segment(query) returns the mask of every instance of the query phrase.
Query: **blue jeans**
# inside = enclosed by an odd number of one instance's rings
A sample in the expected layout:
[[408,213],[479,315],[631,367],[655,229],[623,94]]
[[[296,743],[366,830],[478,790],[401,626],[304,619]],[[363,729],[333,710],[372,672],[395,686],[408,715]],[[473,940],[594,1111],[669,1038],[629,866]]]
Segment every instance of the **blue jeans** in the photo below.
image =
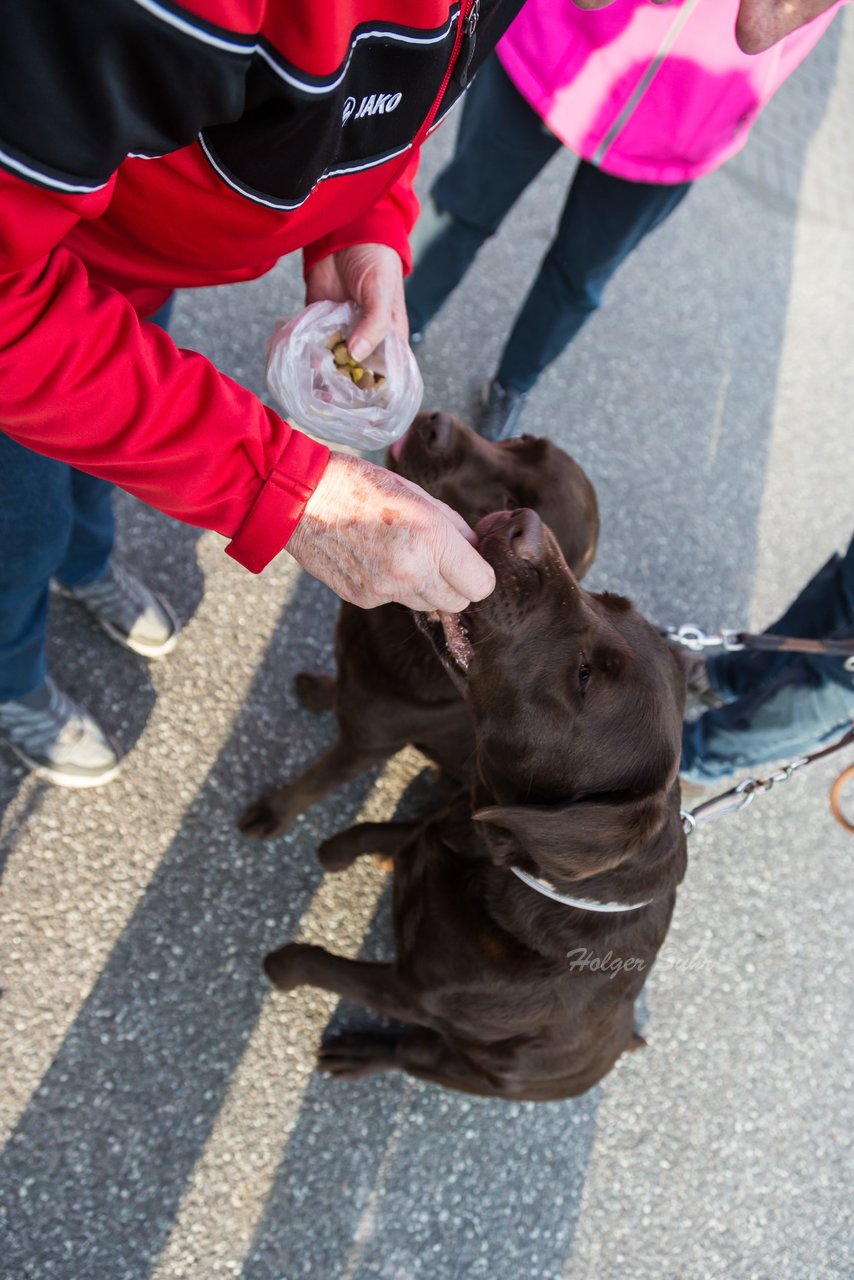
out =
[[[484,241],[495,233],[512,205],[562,145],[512,84],[495,55],[487,61],[466,96],[454,155],[430,189],[434,206],[446,217],[437,223],[435,233],[419,251],[412,275],[406,281],[406,299],[411,331],[421,331],[461,280]],[[533,386],[540,374],[564,349],[601,302],[604,287],[630,252],[678,206],[692,184],[662,185],[621,180],[581,160],[570,187],[557,231],[507,340],[496,374],[501,385],[524,393]]]
[[[95,580],[104,574],[113,548],[115,528],[110,483],[28,450],[0,432],[0,700],[17,699],[37,690],[47,677],[45,649],[50,579],[55,578],[66,586],[78,586]],[[166,329],[172,305],[171,298],[150,320]]]
[[[806,754],[841,737],[854,717],[854,661],[802,654],[745,650],[712,658],[708,665],[709,680],[716,692],[728,700],[726,706],[706,712],[695,723],[684,725],[681,775],[688,781],[702,784],[716,781],[738,771]],[[780,619],[767,630],[771,633],[809,638],[854,637],[854,537],[843,556],[834,555],[812,579]]]

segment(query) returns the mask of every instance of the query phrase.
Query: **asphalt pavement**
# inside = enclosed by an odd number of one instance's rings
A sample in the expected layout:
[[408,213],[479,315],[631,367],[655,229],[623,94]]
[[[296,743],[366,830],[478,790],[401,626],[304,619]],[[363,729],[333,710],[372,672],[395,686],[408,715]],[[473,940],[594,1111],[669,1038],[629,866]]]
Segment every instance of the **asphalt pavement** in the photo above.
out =
[[[313,808],[281,840],[259,845],[240,838],[234,821],[248,798],[299,767],[331,739],[331,720],[298,707],[290,682],[301,668],[331,668],[336,600],[284,555],[257,579],[226,558],[219,536],[192,530],[120,496],[121,546],[178,610],[185,632],[172,657],[151,666],[116,647],[69,601],[53,605],[50,662],[56,679],[92,708],[130,751],[122,777],[98,792],[64,793],[26,776],[9,755],[0,756],[2,1153],[0,1192],[6,1211],[1,1280],[687,1280],[841,1280],[854,1274],[852,1147],[852,839],[829,816],[827,789],[847,757],[812,766],[750,807],[695,834],[672,930],[644,995],[646,1051],[629,1056],[587,1097],[554,1105],[510,1104],[456,1095],[394,1074],[346,1086],[313,1073],[313,1052],[329,1020],[353,1025],[365,1015],[314,991],[272,995],[259,967],[264,952],[294,936],[374,959],[391,954],[387,883],[373,864],[325,879],[313,857],[318,840],[360,817],[383,818],[416,806],[430,791],[414,751]],[[527,407],[526,430],[550,434],[580,459],[599,490],[603,531],[590,585],[629,593],[657,623],[764,627],[851,532],[854,296],[854,19],[846,14],[777,96],[741,157],[697,185],[670,223],[648,240],[613,282],[602,310],[543,379]],[[564,153],[522,200],[419,348],[428,405],[469,413],[550,235],[573,167]],[[173,335],[262,393],[264,344],[277,319],[302,306],[299,263],[286,261],[261,282],[179,296]],[[450,151],[452,122],[427,147],[421,189]]]

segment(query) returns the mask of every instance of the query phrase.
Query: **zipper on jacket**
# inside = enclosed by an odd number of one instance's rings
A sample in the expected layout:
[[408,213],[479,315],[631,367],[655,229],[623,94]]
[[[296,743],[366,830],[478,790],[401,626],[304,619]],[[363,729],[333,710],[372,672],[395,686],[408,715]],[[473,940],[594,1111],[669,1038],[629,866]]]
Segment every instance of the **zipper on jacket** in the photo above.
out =
[[431,130],[437,113],[453,75],[462,49],[465,34],[464,29],[472,10],[477,6],[479,11],[480,0],[471,0],[466,10],[466,0],[461,0],[459,10],[458,28],[455,36],[454,47],[437,96],[427,118],[412,141],[411,146],[416,147],[420,146]]
[[470,65],[475,50],[477,38],[477,26],[480,15],[480,0],[473,0],[472,6],[463,23],[464,36],[457,59],[458,69],[455,77],[462,88],[466,87]]

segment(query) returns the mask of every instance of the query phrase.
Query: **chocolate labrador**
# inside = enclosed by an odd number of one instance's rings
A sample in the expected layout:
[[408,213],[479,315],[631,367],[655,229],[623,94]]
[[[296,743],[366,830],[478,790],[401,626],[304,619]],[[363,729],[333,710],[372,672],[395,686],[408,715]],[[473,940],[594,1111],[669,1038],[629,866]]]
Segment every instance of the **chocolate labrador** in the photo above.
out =
[[536,513],[520,511],[492,514],[478,524],[479,548],[497,572],[496,591],[455,619],[421,620],[471,716],[476,744],[470,793],[423,825],[363,823],[321,844],[318,858],[327,870],[342,870],[365,852],[393,855],[396,962],[384,965],[341,958],[313,945],[289,944],[267,957],[264,968],[281,990],[313,984],[409,1025],[397,1032],[340,1034],[320,1048],[319,1067],[337,1077],[352,1079],[392,1068],[466,1092],[516,1099],[553,1100],[583,1093],[603,1077],[623,1051],[644,1044],[634,1030],[633,1006],[665,937],[687,861],[678,780],[685,683],[682,661],[624,597],[583,591]]
[[[302,811],[344,783],[414,742],[451,780],[464,781],[475,745],[463,701],[427,639],[420,633],[409,610],[393,604],[366,611],[346,603],[341,608],[336,635],[337,677],[301,672],[294,681],[302,702],[311,709],[335,708],[339,731],[331,747],[299,776],[251,803],[238,822],[243,834],[269,839],[283,832]],[[523,507],[535,508],[551,526],[571,567],[581,577],[594,558],[599,525],[595,490],[579,465],[549,440],[524,436],[498,443],[484,440],[459,420],[442,412],[420,413],[405,436],[387,454],[386,465],[454,508],[472,525],[488,512]]]

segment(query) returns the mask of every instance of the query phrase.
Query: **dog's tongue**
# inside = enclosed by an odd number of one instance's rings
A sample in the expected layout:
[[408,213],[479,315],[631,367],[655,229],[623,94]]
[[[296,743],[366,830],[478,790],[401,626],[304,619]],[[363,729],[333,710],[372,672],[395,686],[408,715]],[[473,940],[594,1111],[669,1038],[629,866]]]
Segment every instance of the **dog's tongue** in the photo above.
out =
[[472,646],[464,622],[458,614],[437,611],[430,615],[431,620],[440,622],[448,649],[454,661],[463,671],[467,671],[473,654]]
[[408,434],[408,428],[401,436],[389,445],[389,451],[394,460],[398,461],[405,441]]

